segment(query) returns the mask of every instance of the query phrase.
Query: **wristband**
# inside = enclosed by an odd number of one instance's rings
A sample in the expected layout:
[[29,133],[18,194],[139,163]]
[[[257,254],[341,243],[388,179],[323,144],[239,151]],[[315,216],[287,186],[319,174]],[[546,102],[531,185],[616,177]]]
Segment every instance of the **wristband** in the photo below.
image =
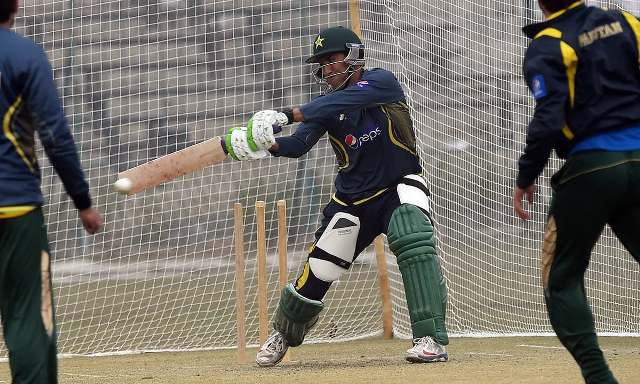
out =
[[294,121],[294,117],[293,110],[292,108],[289,108],[285,109],[280,111],[280,112],[286,115],[289,124],[293,123]]

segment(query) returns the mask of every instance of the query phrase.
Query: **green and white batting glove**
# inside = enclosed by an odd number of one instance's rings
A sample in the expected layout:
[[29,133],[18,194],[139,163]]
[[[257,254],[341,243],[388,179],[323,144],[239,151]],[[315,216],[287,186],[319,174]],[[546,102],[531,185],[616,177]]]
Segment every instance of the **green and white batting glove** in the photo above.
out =
[[240,128],[232,128],[228,134],[226,134],[224,138],[225,146],[229,154],[233,159],[242,161],[249,160],[261,159],[269,156],[269,152],[263,149],[253,150],[248,142],[247,128],[242,127]]
[[254,150],[268,150],[275,142],[274,133],[277,133],[281,131],[280,127],[289,124],[289,120],[286,114],[272,110],[263,110],[254,114],[247,124],[247,133],[249,146]]

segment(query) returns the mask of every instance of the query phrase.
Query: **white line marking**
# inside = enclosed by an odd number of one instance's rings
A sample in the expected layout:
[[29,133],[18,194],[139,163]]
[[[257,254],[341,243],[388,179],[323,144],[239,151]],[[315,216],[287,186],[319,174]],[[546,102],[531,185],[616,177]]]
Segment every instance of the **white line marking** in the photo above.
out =
[[493,356],[508,357],[512,357],[514,356],[510,354],[500,353],[493,353],[475,352],[466,352],[466,354],[471,355]]
[[533,348],[542,349],[559,349],[561,350],[565,348],[563,347],[549,346],[531,345],[527,345],[523,344],[521,345],[517,345],[517,347]]
[[[546,346],[528,345],[516,345],[519,347],[535,348],[542,349],[557,349],[562,350],[566,349],[564,347]],[[608,352],[608,350],[603,348],[601,348],[603,352]]]
[[[104,378],[108,377],[108,376],[94,375],[83,374],[71,373],[58,373],[61,375],[73,377],[80,377],[99,378]],[[109,377],[113,377],[111,376],[109,376]]]

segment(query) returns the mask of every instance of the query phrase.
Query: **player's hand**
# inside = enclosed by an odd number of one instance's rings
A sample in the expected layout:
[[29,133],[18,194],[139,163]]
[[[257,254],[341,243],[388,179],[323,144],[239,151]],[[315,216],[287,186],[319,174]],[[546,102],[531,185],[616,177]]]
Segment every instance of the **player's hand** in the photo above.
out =
[[525,188],[516,187],[514,191],[513,204],[515,213],[523,220],[527,220],[531,219],[531,214],[523,208],[523,198],[526,197],[527,201],[532,205],[536,190],[536,184],[532,184]]
[[79,211],[79,216],[81,220],[86,231],[90,234],[94,234],[98,232],[102,226],[103,220],[99,212],[93,208],[89,208]]
[[248,139],[247,128],[242,127],[240,128],[232,128],[230,132],[224,137],[225,146],[229,154],[233,159],[242,161],[247,160],[261,159],[269,156],[269,153],[264,149],[253,150],[249,144]]
[[291,123],[285,113],[280,112],[273,110],[262,110],[254,114],[250,120],[250,122],[262,121],[267,124],[274,126],[274,125],[280,127],[287,125]]
[[275,142],[274,133],[280,133],[282,126],[289,124],[289,120],[286,114],[272,110],[263,110],[254,114],[247,124],[247,133],[249,146],[253,150],[268,150]]

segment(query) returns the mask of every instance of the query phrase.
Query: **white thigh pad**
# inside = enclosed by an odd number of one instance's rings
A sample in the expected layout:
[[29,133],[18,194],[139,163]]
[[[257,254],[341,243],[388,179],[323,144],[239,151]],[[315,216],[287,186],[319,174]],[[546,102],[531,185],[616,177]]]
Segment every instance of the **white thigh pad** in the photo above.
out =
[[324,281],[329,282],[337,280],[349,267],[353,261],[360,224],[358,217],[342,212],[338,212],[333,217],[315,245],[318,250],[311,252],[309,256],[309,266],[315,276]]
[[401,204],[405,203],[414,205],[420,207],[430,214],[430,201],[428,189],[425,179],[421,176],[413,174],[411,175],[404,176],[397,186],[397,191]]

